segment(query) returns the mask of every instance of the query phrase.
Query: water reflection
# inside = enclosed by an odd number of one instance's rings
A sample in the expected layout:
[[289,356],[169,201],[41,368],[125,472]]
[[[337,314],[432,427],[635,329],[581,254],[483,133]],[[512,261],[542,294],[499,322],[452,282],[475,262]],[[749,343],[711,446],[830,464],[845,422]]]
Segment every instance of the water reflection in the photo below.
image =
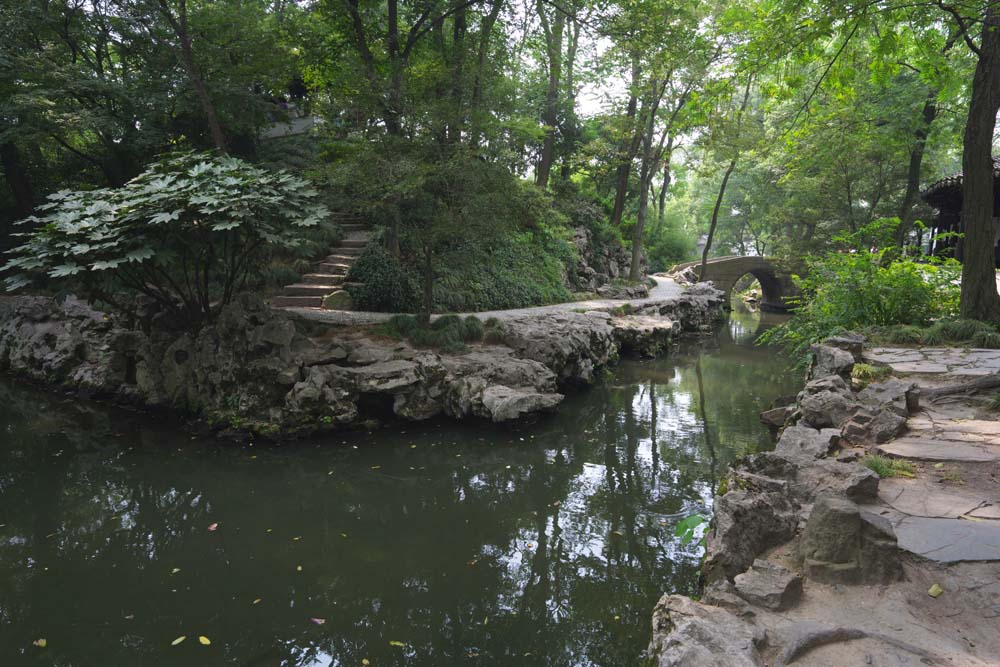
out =
[[[365,658],[373,665],[634,665],[648,641],[650,609],[662,591],[693,592],[700,553],[672,537],[676,520],[708,506],[716,476],[735,455],[770,445],[756,413],[774,397],[793,390],[796,380],[766,351],[746,346],[745,322],[724,331],[704,348],[670,360],[624,363],[607,384],[571,398],[557,416],[518,430],[441,424],[278,447],[235,447],[194,440],[156,419],[56,398],[0,381],[0,577],[0,664],[77,665],[358,665]],[[199,634],[211,638],[210,647],[194,641]],[[189,638],[174,648],[169,643],[182,634]],[[30,644],[44,636],[46,649]]]

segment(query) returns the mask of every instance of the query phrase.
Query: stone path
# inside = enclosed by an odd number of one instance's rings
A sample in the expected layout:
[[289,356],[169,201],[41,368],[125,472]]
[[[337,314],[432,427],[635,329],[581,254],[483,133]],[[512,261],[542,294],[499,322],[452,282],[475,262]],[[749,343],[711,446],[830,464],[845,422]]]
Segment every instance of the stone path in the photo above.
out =
[[[1000,561],[1000,424],[995,415],[962,396],[951,396],[935,401],[921,400],[921,413],[908,419],[908,431],[904,436],[877,447],[877,452],[891,457],[911,460],[917,469],[915,476],[882,479],[879,488],[879,499],[886,507],[878,511],[892,523],[901,548],[939,563]],[[864,352],[867,360],[889,365],[897,376],[909,376],[922,387],[954,383],[956,376],[977,377],[1000,372],[1000,350],[941,348],[876,348]]]
[[890,366],[895,374],[902,375],[912,374],[927,375],[982,376],[1000,372],[1000,350],[984,349],[969,349],[938,347],[912,348],[892,348],[883,347],[866,350],[864,355],[867,360]]
[[[474,315],[483,320],[493,318],[504,320],[572,312],[599,311],[609,311],[627,304],[636,307],[667,301],[682,296],[685,288],[668,276],[648,276],[657,284],[650,289],[647,297],[636,299],[598,299],[526,308],[468,313],[461,313],[460,316]],[[330,310],[318,308],[284,307],[285,311],[301,319],[324,324],[346,326],[361,326],[381,323],[389,320],[394,314],[362,311]]]

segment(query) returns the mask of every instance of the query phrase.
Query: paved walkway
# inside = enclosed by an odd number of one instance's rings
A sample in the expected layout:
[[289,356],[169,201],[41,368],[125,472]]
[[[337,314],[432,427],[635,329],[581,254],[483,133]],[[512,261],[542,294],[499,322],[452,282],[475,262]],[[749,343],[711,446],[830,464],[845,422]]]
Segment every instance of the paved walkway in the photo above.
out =
[[[894,477],[881,480],[878,497],[890,509],[882,513],[893,525],[901,548],[940,563],[1000,561],[1000,414],[989,410],[985,396],[975,397],[954,395],[921,401],[921,412],[908,420],[906,435],[876,448],[880,454],[911,461],[916,471],[913,477]],[[968,379],[1000,372],[1000,350],[944,348],[876,348],[865,352],[866,359],[890,365],[895,375],[908,376],[923,387],[956,383],[958,375]],[[1000,589],[1000,576],[994,571],[992,585]]]
[[[685,289],[671,278],[664,276],[648,276],[656,283],[655,287],[650,288],[648,297],[638,299],[600,299],[580,301],[526,308],[468,313],[459,313],[460,316],[474,315],[481,319],[496,318],[500,320],[508,320],[534,316],[583,311],[609,311],[628,303],[636,307],[665,301],[676,298],[683,294]],[[305,320],[334,325],[362,326],[381,323],[389,320],[394,314],[362,311],[329,310],[318,308],[282,308],[287,312]]]

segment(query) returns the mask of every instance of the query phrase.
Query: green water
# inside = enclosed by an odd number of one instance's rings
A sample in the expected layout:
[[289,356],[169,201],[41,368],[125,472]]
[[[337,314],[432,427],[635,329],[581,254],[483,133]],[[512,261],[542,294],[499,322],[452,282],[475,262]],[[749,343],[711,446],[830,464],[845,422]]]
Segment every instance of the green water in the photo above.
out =
[[48,394],[0,380],[0,665],[119,666],[172,665],[319,666],[374,665],[638,665],[650,634],[650,612],[660,593],[695,591],[699,553],[696,545],[681,546],[673,534],[676,521],[694,512],[710,510],[713,482],[735,456],[771,445],[756,416],[774,397],[796,391],[799,381],[776,354],[748,345],[759,323],[745,313],[709,343],[666,360],[622,363],[606,384],[570,397],[555,416],[515,429],[442,422],[285,445],[236,446],[192,438],[167,417],[141,415]]

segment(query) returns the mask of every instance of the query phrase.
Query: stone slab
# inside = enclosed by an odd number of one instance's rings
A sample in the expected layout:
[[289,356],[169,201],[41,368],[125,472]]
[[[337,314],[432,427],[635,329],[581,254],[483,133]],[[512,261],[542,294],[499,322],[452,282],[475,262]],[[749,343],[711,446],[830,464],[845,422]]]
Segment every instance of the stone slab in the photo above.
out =
[[1000,460],[1000,447],[977,443],[908,438],[902,438],[886,444],[878,446],[877,450],[882,453],[891,456],[930,461],[994,462]]
[[986,502],[982,497],[966,492],[950,489],[925,479],[886,478],[880,481],[878,498],[894,509],[910,516],[937,518],[951,518],[956,519],[964,515],[972,514]]
[[1000,561],[1000,526],[992,522],[920,517],[907,517],[898,522],[894,528],[900,548],[933,561],[942,563],[980,561]]

